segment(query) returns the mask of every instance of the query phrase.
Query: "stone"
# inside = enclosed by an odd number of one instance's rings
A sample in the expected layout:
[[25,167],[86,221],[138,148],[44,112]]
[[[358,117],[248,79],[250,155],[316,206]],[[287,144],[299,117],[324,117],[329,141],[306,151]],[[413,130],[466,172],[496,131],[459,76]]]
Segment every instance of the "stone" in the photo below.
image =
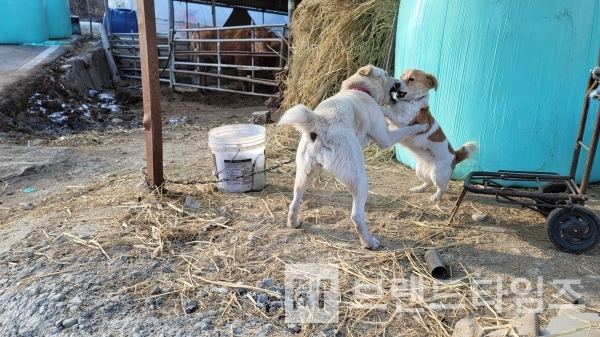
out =
[[573,316],[574,315],[581,314],[584,307],[583,305],[566,304],[562,304],[564,305],[561,305],[558,311],[557,316],[564,315],[569,315]]
[[51,297],[51,299],[52,301],[57,302],[63,301],[65,299],[65,295],[63,294],[57,294]]
[[271,111],[266,110],[268,111],[256,111],[252,113],[251,118],[251,122],[252,124],[263,125],[267,124],[272,121],[271,120]]
[[287,325],[288,330],[294,333],[297,333],[301,331],[301,328],[295,324],[288,324],[288,327]]
[[487,217],[487,215],[485,214],[479,213],[475,213],[473,214],[472,215],[472,219],[475,221],[484,221]]
[[261,287],[265,287],[264,288],[273,286],[275,282],[274,279],[269,277],[270,278],[267,278],[263,279],[261,283]]
[[484,332],[482,328],[475,320],[471,319],[461,319],[456,323],[452,337],[479,337],[483,336]]
[[546,327],[540,334],[540,336],[553,335],[559,335],[562,337],[600,337],[600,316],[596,313],[583,313],[570,316],[562,315],[551,318]]
[[532,312],[524,315],[518,319],[512,325],[514,329],[518,336],[523,337],[536,337],[540,335],[540,324],[539,317],[538,313]]
[[85,96],[90,88],[99,89],[110,87],[111,81],[111,73],[106,56],[104,48],[100,47],[91,49],[85,54],[75,56],[65,61],[65,65],[72,66],[67,69],[61,79],[61,83],[67,88],[79,93],[81,96]]
[[185,200],[184,207],[186,209],[194,211],[199,209],[201,206],[200,202],[199,202],[191,196],[187,196]]
[[155,285],[151,291],[151,295],[157,295],[162,293],[162,288],[161,290],[160,286],[156,285],[156,287]]
[[198,307],[198,302],[194,300],[191,300],[187,302],[184,307],[185,311],[187,314],[191,313],[197,309]]
[[73,318],[65,320],[62,322],[62,326],[65,328],[69,328],[73,326],[74,325],[78,324],[78,318]]

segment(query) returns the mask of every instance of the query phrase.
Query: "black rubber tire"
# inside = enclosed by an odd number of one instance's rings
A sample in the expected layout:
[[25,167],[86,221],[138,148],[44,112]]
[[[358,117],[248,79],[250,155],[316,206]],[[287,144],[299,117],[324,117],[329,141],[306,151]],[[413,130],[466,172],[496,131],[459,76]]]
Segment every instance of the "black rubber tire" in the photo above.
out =
[[547,218],[546,227],[547,236],[554,245],[562,251],[570,253],[579,254],[594,248],[600,240],[600,217],[595,213],[584,206],[576,205],[571,208],[557,208],[550,212]]
[[[570,193],[570,192],[566,183],[550,183],[541,188],[544,193]],[[557,209],[553,207],[549,207],[540,205],[536,199],[536,208],[540,211],[548,218],[549,213],[555,209]],[[546,203],[551,204],[555,203],[556,204],[565,204],[565,201],[558,201],[550,199],[541,199]]]

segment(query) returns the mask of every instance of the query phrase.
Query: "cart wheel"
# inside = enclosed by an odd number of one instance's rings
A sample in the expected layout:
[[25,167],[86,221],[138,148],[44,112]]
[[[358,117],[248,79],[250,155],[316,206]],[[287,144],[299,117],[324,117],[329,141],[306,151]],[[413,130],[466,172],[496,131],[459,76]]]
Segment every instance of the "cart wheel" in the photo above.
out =
[[[547,217],[550,212],[556,208],[552,207],[544,206],[540,203],[542,202],[549,204],[555,204],[559,205],[561,204],[565,204],[565,201],[561,200],[545,199],[535,200],[536,204],[536,208],[540,211]],[[568,193],[569,191],[568,187],[566,183],[549,183],[542,188],[542,193]]]
[[594,248],[600,239],[600,217],[589,209],[576,204],[573,208],[557,208],[550,212],[547,218],[546,229],[549,240],[562,251],[573,253],[580,253]]

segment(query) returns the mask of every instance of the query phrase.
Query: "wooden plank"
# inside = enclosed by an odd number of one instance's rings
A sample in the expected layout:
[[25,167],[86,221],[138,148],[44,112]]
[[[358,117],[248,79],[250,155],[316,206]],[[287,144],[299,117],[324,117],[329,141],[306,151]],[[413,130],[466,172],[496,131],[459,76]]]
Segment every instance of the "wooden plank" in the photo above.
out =
[[146,134],[146,147],[148,183],[152,188],[160,187],[164,182],[163,165],[162,131],[161,116],[159,70],[154,0],[137,0],[138,18],[139,38],[140,48],[143,101],[144,113],[143,124]]

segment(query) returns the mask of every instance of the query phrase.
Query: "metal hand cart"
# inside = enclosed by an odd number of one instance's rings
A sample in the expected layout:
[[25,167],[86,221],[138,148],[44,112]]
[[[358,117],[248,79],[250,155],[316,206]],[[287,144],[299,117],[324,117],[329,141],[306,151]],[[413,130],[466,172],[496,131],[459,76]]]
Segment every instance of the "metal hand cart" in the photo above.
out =
[[[591,97],[600,98],[592,94],[599,91],[600,71],[600,66],[591,70],[585,97],[569,176],[565,176],[550,172],[510,171],[487,172],[479,171],[470,172],[465,179],[463,187],[454,207],[448,223],[452,222],[467,192],[495,196],[496,202],[511,204],[516,204],[537,212],[546,217],[546,230],[549,240],[562,251],[573,253],[581,253],[595,247],[600,240],[600,217],[584,205],[589,198],[586,194],[600,134],[600,107],[597,114],[589,148],[582,143]],[[581,183],[578,187],[574,180],[577,170],[581,148],[587,149],[589,153],[585,165]],[[516,182],[526,182],[538,187],[529,189],[520,189],[509,187]]]

